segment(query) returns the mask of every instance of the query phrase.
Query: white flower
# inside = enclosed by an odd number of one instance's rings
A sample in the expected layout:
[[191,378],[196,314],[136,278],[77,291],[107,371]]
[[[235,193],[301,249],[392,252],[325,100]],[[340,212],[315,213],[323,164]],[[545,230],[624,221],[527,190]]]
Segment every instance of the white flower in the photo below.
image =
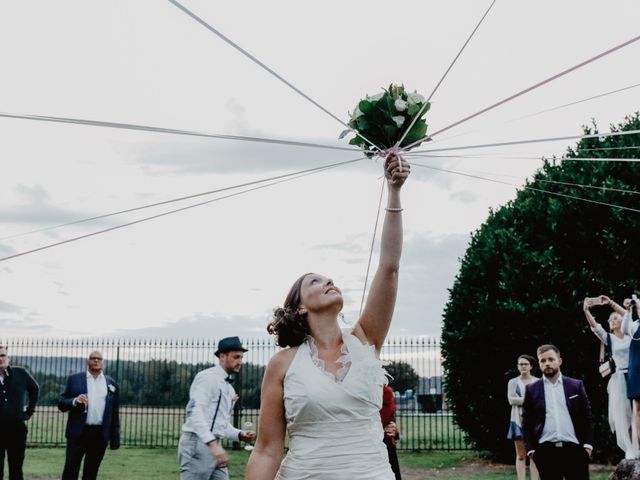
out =
[[351,115],[351,120],[354,120],[358,118],[363,115],[363,112],[360,111],[359,107],[356,107]]
[[373,95],[372,96],[367,98],[369,101],[373,102],[379,100],[383,97],[384,93],[383,91],[382,93],[380,93]]
[[399,129],[403,124],[405,120],[404,116],[393,116],[392,119],[396,124]]
[[108,388],[111,393],[114,393],[116,391],[116,387],[114,385],[110,384],[109,383]]
[[424,103],[425,101],[425,97],[421,95],[416,92],[412,93],[407,93],[409,106],[410,105],[411,105],[419,103]]
[[401,99],[397,99],[394,103],[395,109],[399,112],[405,111],[407,107],[407,102]]

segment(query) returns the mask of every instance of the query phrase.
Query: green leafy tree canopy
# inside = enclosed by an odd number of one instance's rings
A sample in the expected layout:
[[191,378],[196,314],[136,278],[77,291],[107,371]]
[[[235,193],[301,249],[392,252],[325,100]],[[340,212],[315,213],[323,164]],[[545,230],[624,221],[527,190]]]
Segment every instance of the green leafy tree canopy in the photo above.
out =
[[[442,346],[448,402],[456,421],[478,449],[491,452],[496,459],[512,460],[513,446],[506,438],[509,421],[506,387],[508,379],[517,375],[516,357],[524,353],[535,356],[536,348],[543,343],[554,343],[562,352],[564,374],[584,380],[592,405],[598,442],[595,451],[600,461],[622,458],[607,424],[606,382],[597,373],[599,343],[587,326],[581,307],[583,297],[606,294],[620,303],[640,287],[640,271],[637,266],[638,236],[640,229],[640,163],[605,160],[609,158],[637,158],[640,134],[583,139],[573,148],[569,148],[565,159],[546,160],[544,164],[507,205],[490,212],[486,221],[473,235],[450,293],[443,317]],[[612,131],[640,130],[640,116],[636,113],[617,126],[611,126]],[[607,306],[594,310],[597,319],[605,324],[610,311]],[[583,128],[585,134],[599,133],[595,124]]]

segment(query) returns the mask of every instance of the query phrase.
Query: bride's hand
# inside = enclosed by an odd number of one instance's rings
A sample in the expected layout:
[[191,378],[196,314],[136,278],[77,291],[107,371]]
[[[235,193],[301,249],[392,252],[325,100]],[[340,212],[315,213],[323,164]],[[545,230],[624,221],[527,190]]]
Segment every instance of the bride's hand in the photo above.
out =
[[[387,180],[390,187],[400,188],[404,184],[410,173],[411,167],[409,163],[392,154],[386,158],[384,169],[385,177]],[[400,163],[402,166],[400,171]]]

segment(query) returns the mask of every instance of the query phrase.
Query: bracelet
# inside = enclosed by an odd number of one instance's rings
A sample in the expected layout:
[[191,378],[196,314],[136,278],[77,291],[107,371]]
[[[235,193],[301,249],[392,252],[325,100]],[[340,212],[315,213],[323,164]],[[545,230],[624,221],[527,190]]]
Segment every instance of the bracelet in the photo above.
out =
[[398,213],[403,211],[403,208],[399,207],[385,207],[385,210],[388,212],[398,212]]

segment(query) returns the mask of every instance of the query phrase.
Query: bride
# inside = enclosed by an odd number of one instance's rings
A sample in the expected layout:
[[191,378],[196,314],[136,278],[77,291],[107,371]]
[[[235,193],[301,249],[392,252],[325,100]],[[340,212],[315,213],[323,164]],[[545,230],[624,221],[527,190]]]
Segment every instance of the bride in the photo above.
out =
[[[303,275],[292,286],[282,308],[276,308],[268,330],[275,335],[278,346],[285,347],[270,360],[263,379],[258,437],[247,466],[246,480],[304,480],[308,479],[357,480],[395,480],[389,465],[379,413],[382,401],[382,387],[386,379],[379,357],[391,320],[396,300],[402,241],[402,227],[400,191],[410,172],[410,165],[392,154],[386,159],[384,168],[389,192],[382,233],[379,264],[360,318],[352,329],[343,331],[339,327],[337,318],[343,307],[343,298],[340,290],[329,277],[313,273]],[[283,459],[286,432],[289,438],[287,456]]]

